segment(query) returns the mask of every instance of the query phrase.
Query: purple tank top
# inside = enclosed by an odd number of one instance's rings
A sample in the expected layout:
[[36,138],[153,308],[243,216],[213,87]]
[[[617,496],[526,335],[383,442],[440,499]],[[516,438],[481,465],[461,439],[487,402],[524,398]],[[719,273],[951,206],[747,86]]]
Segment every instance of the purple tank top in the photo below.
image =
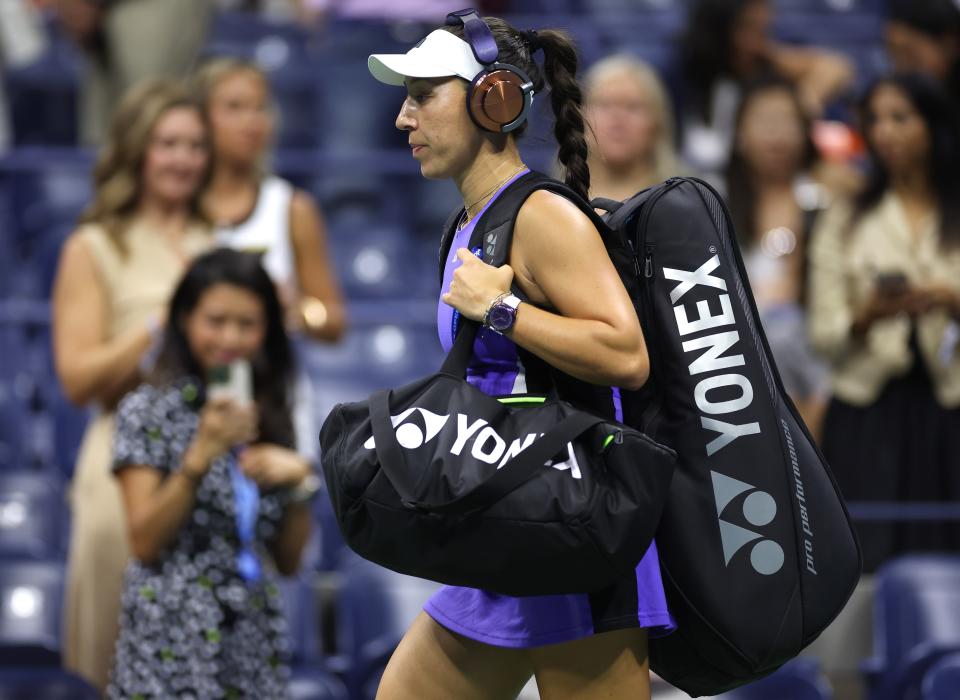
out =
[[[637,606],[628,610],[598,610],[595,602],[588,594],[512,597],[464,587],[444,586],[428,600],[424,609],[432,618],[445,627],[474,640],[501,647],[524,648],[562,642],[589,636],[597,632],[627,626],[647,627],[651,635],[667,634],[676,627],[667,606],[655,543],[652,543],[635,571],[635,582],[625,585],[635,585]],[[514,342],[492,331],[481,329],[475,342],[473,357],[467,372],[467,381],[489,395],[503,395],[527,392],[525,373]],[[456,250],[467,247],[478,219],[510,184],[529,171],[525,170],[503,185],[479,213],[454,236],[445,265],[437,318],[439,339],[445,351],[451,351],[460,314],[442,301],[442,295],[449,290],[454,270],[461,264],[456,258]],[[612,397],[618,419],[622,417],[619,392],[614,388]],[[482,251],[475,249],[474,254],[482,258]]]
[[[526,392],[525,375],[514,342],[488,329],[480,329],[474,345],[474,358],[467,370],[467,381],[485,393],[495,396]],[[530,170],[524,169],[501,186],[480,212],[455,234],[445,263],[441,295],[449,291],[454,271],[462,264],[456,257],[457,249],[468,247],[473,232],[479,219],[506,188]],[[459,313],[440,299],[438,303],[437,318],[439,340],[445,352],[450,352],[460,318]],[[481,249],[475,249],[474,254],[482,258]]]

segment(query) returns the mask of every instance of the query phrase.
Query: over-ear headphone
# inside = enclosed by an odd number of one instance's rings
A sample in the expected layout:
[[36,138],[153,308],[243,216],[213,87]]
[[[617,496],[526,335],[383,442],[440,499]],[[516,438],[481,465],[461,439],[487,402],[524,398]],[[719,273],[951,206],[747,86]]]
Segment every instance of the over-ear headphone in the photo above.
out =
[[498,62],[499,50],[492,32],[474,9],[467,9],[448,14],[446,20],[448,26],[463,25],[465,37],[478,62],[484,66],[483,70],[474,77],[467,92],[467,111],[474,123],[482,129],[496,133],[507,133],[516,129],[526,121],[533,99],[533,83],[523,70],[513,65]]

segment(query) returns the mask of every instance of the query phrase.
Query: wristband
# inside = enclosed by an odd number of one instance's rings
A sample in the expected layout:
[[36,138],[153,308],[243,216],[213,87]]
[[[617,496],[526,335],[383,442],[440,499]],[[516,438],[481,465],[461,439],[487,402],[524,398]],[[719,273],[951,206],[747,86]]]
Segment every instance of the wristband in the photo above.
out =
[[302,299],[300,303],[300,312],[307,330],[318,331],[322,329],[326,326],[329,319],[329,313],[325,304],[317,298],[308,296]]
[[315,474],[310,473],[298,484],[290,490],[290,495],[289,502],[292,504],[298,504],[310,502],[320,489],[320,480]]

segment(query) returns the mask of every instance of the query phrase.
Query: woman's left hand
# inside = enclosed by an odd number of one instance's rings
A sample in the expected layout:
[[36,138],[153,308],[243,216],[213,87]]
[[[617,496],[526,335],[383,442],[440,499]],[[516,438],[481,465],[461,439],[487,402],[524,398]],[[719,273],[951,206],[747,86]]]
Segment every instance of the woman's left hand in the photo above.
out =
[[513,270],[508,264],[498,268],[484,263],[466,248],[461,248],[456,251],[456,256],[462,263],[454,272],[450,287],[450,291],[442,296],[442,301],[458,310],[464,316],[475,321],[482,321],[489,307],[499,295],[509,292],[514,276]]
[[255,444],[244,448],[239,457],[239,463],[245,475],[254,480],[261,488],[284,487],[293,487],[300,483],[311,471],[310,463],[293,450],[272,444]]

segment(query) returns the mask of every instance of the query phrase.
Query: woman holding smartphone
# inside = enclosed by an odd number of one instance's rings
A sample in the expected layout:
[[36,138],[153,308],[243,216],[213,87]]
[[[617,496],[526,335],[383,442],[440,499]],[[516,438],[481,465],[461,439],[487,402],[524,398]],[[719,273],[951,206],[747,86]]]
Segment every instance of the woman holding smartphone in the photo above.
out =
[[[310,531],[309,500],[316,488],[309,461],[293,450],[294,434],[287,395],[294,364],[273,282],[254,256],[224,248],[198,258],[177,287],[168,311],[170,320],[153,374],[119,404],[114,449],[114,468],[125,502],[132,560],[127,570],[114,670],[107,693],[110,698],[161,697],[286,697],[284,658],[287,647],[278,589],[268,563],[285,576],[295,572]],[[252,381],[250,396],[242,397],[243,377],[223,376],[225,372],[243,372],[247,365]],[[211,386],[210,376],[225,379],[224,387]]]
[[[822,448],[846,498],[851,500],[912,501],[960,500],[960,474],[955,465],[960,442],[960,213],[960,135],[950,101],[940,87],[925,77],[905,75],[882,79],[871,88],[863,104],[864,133],[874,164],[866,185],[852,203],[839,202],[820,219],[812,237],[809,317],[812,343],[830,363],[833,398],[826,412]],[[905,550],[958,548],[960,537],[955,526],[941,523],[860,524],[865,570],[872,571],[892,555]]]
[[[277,286],[284,309],[287,328],[315,341],[331,343],[341,340],[346,326],[346,312],[328,246],[325,219],[311,195],[268,171],[269,153],[275,130],[275,113],[268,76],[255,64],[238,58],[222,57],[205,62],[192,78],[194,93],[208,116],[211,129],[212,173],[201,199],[204,211],[215,225],[215,236],[219,245],[262,254],[262,264]],[[298,451],[316,457],[320,417],[314,414],[314,394],[311,380],[303,373],[297,377],[294,393],[294,418]]]

